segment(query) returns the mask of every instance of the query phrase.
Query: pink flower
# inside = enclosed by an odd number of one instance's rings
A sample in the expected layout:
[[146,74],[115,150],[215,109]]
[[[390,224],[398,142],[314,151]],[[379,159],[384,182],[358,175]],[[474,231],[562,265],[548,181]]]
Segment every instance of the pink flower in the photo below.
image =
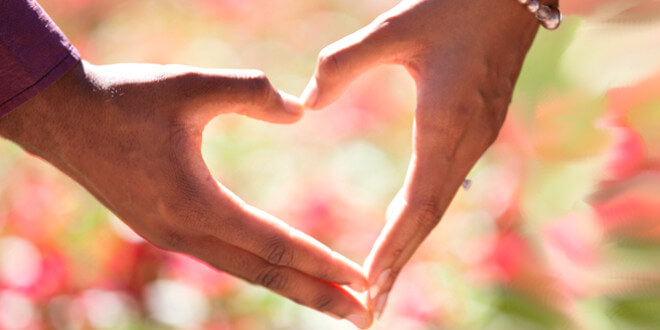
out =
[[493,249],[483,262],[484,270],[490,273],[496,281],[504,283],[509,283],[520,275],[526,263],[530,261],[532,256],[529,250],[528,242],[516,232],[512,230],[508,230],[499,233],[494,245]]
[[638,174],[630,179],[610,184],[602,189],[591,198],[591,203],[605,229],[611,234],[649,240],[660,241],[660,193],[660,172],[647,171]]
[[633,176],[641,170],[647,155],[646,147],[642,139],[637,132],[629,128],[620,127],[614,130],[614,145],[608,156],[607,167],[612,181],[624,180]]
[[237,281],[234,277],[224,272],[215,269],[203,262],[189,256],[178,253],[168,253],[168,257],[165,266],[165,276],[170,275],[182,280],[202,289],[206,294],[219,294],[235,288]]

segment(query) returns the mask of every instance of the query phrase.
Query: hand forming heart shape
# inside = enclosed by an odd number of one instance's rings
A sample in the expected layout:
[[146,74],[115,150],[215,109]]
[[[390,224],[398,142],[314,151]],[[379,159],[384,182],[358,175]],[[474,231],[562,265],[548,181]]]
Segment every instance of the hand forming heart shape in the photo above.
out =
[[399,64],[404,66],[414,78],[417,88],[417,105],[413,130],[413,151],[406,179],[402,188],[388,208],[387,221],[364,265],[370,285],[369,293],[371,309],[377,318],[382,314],[393,284],[399,272],[440,219],[466,175],[477,160],[494,141],[503,123],[513,90],[524,60],[538,29],[538,22],[515,1],[490,1],[412,0],[402,2],[364,28],[325,48],[320,54],[315,76],[308,85],[302,97],[306,106],[317,110],[336,100],[354,78],[378,64]]
[[[308,108],[319,109],[334,101],[355,77],[377,64],[393,63],[405,66],[416,81],[418,94],[413,137],[413,153],[405,184],[389,208],[386,225],[366,260],[366,278],[359,266],[279,220],[245,204],[212,177],[200,153],[203,127],[216,115],[232,112],[271,122],[288,123],[299,120],[304,107],[292,97],[275,90],[260,72],[233,70],[204,70],[180,66],[132,65],[95,66],[82,62],[41,94],[0,120],[0,134],[42,157],[73,178],[141,235],[159,246],[193,255],[214,267],[270,289],[297,302],[337,317],[347,318],[360,327],[368,327],[383,310],[398,273],[439,220],[471,167],[496,137],[504,119],[515,82],[539,24],[514,0],[489,1],[406,0],[360,31],[322,50],[315,76],[302,96]],[[348,285],[361,292],[369,288],[370,306],[365,306],[340,285]]]
[[96,66],[83,62],[75,67],[48,89],[0,121],[0,133],[48,161],[82,185],[109,209],[143,237],[160,247],[192,255],[219,269],[256,284],[262,285],[299,303],[338,316],[357,318],[364,324],[372,320],[365,306],[339,285],[349,285],[358,290],[366,290],[366,280],[359,266],[276,218],[247,205],[212,177],[201,155],[202,131],[207,122],[217,115],[232,112],[267,121],[279,123],[295,122],[302,114],[302,105],[294,98],[275,90],[260,72],[245,70],[204,70],[190,67],[131,64]]

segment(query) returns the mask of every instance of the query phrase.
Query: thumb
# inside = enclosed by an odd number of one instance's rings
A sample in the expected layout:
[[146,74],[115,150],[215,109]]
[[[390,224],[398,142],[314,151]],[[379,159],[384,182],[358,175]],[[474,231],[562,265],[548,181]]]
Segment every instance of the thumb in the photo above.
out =
[[235,113],[259,120],[275,123],[292,123],[298,121],[303,113],[303,105],[298,98],[280,91],[273,86],[263,72],[255,70],[219,69],[205,69],[185,67],[173,79],[175,92],[170,96],[176,99],[184,99],[191,103],[190,111],[197,116],[201,116],[203,122],[207,122],[219,114],[228,113]]
[[393,29],[386,23],[374,22],[362,29],[326,47],[320,52],[314,76],[310,81],[302,94],[301,99],[307,108],[318,109],[325,107],[340,97],[350,83],[360,75],[376,65],[393,62],[398,54],[397,48],[401,48],[401,43],[395,42],[396,38],[393,38]]
[[247,70],[245,74],[240,75],[234,79],[232,86],[235,104],[233,112],[252,118],[268,122],[282,124],[295,122],[299,120],[304,112],[304,108],[299,98],[276,89],[265,75],[261,71],[253,70]]

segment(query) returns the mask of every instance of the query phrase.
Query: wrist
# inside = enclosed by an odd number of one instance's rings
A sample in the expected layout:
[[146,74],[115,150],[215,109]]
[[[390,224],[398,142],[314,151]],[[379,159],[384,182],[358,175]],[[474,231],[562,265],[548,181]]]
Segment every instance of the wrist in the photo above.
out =
[[83,107],[90,94],[89,84],[83,63],[79,62],[53,84],[45,90],[4,117],[0,121],[0,136],[12,141],[22,147],[27,151],[38,156],[48,159],[59,152],[58,146],[67,141],[61,141],[61,133],[76,128],[69,125],[64,125],[65,122],[76,122],[75,110]]

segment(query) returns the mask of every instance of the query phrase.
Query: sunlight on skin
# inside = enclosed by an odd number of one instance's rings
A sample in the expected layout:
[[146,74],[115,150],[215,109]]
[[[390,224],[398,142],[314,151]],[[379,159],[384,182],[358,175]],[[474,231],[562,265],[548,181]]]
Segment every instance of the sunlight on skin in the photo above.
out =
[[[540,33],[498,140],[470,173],[476,184],[469,192],[459,191],[439,228],[430,234],[398,276],[399,285],[380,295],[395,271],[374,272],[370,290],[358,292],[345,288],[363,306],[371,293],[373,309],[388,307],[375,329],[446,328],[563,328],[605,329],[622,324],[651,329],[659,321],[653,307],[656,303],[659,227],[649,220],[658,218],[658,136],[656,126],[658,79],[645,58],[658,59],[649,25],[656,21],[658,0],[561,0],[562,13],[571,16],[559,31]],[[18,237],[31,243],[41,257],[26,277],[23,257],[8,258],[0,268],[3,274],[0,327],[85,328],[108,325],[113,318],[127,320],[126,327],[162,327],[172,321],[166,314],[177,305],[176,299],[156,313],[148,308],[144,291],[168,280],[190,287],[212,306],[203,317],[186,318],[204,326],[243,329],[275,327],[301,329],[352,327],[347,321],[336,321],[262,288],[254,287],[191,257],[158,249],[140,237],[117,235],[106,219],[108,212],[83,190],[48,165],[6,141],[0,144],[0,227],[4,238]],[[204,156],[212,174],[223,182],[214,186],[241,209],[273,226],[280,218],[309,236],[285,226],[279,227],[287,236],[331,254],[328,260],[339,260],[333,249],[361,262],[373,243],[385,244],[379,230],[393,231],[395,220],[413,206],[402,188],[392,202],[408,167],[424,165],[407,161],[415,97],[410,74],[401,67],[381,67],[359,77],[339,100],[321,112],[309,112],[294,126],[269,125],[240,116],[221,116],[204,128]],[[261,71],[204,69],[178,65],[152,66],[137,63],[182,63],[204,67],[256,67],[268,73],[278,87],[295,92],[304,89],[320,48],[370,21],[398,1],[371,0],[358,2],[281,0],[219,1],[41,0],[88,61],[100,63],[137,62],[129,66],[95,67],[98,72],[107,68],[105,79],[95,81],[115,100],[125,100],[132,92],[107,82],[142,84],[140,76],[166,83],[169,76],[192,70],[209,77],[215,73],[260,80]],[[389,11],[360,32],[325,48],[323,55],[352,53],[350,44],[369,44],[371,32],[393,26],[378,21],[396,13]],[[473,24],[459,24],[447,30],[435,29],[437,35],[458,35],[456,30],[473,30],[499,41],[502,26],[476,29]],[[614,91],[601,75],[613,75],[632,66],[640,71]],[[297,114],[302,110],[297,98],[278,91],[284,104]],[[585,32],[608,43],[596,48],[578,37]],[[201,123],[215,111],[212,105],[204,115],[192,111],[187,119]],[[272,218],[233,195],[227,186],[248,202],[278,216]],[[123,176],[110,183],[121,188],[133,179]],[[152,105],[165,100],[171,92],[160,97],[144,96]],[[218,258],[217,246],[204,247],[210,258]],[[413,11],[415,1],[407,1],[396,8]],[[584,90],[590,85],[601,86],[597,96]],[[94,294],[112,287],[117,297]],[[115,298],[120,298],[130,312],[120,312]],[[135,156],[115,157],[113,162],[135,161]],[[652,75],[655,82],[641,83],[635,79]],[[235,107],[235,113],[250,114],[248,107]],[[558,63],[571,63],[568,72],[561,72]],[[636,38],[632,30],[647,34],[650,39]],[[579,45],[579,57],[565,50]],[[181,207],[167,209],[162,202],[162,212],[175,213]],[[276,122],[292,122],[295,118],[284,116]],[[433,23],[450,18],[435,14]],[[450,184],[458,189],[462,175]],[[611,144],[600,140],[611,133]],[[138,139],[125,139],[126,148]],[[126,125],[113,133],[125,134]],[[569,79],[578,73],[584,80]]]
[[[534,38],[539,24],[526,8],[513,0],[504,5],[489,1],[457,2],[455,1],[404,1],[359,31],[323,49],[314,75],[301,97],[307,107],[318,109],[328,105],[341,95],[353,79],[379,64],[399,64],[404,66],[417,83],[417,105],[413,134],[413,152],[404,185],[389,209],[387,222],[365,264],[370,286],[370,305],[377,319],[382,315],[390,291],[398,274],[440,219],[471,167],[494,141],[504,120],[513,89],[526,54]],[[466,26],[474,27],[476,21],[481,34],[474,34],[472,29],[461,29]]]
[[[301,304],[349,319],[362,328],[371,323],[371,316],[360,301],[338,285],[347,285],[362,291],[367,288],[360,266],[345,258],[341,258],[315,239],[292,229],[285,222],[246,204],[213,178],[201,156],[201,137],[204,126],[217,115],[231,112],[275,123],[293,123],[302,116],[302,106],[295,97],[285,97],[258,71],[212,70],[175,65],[123,64],[108,66],[94,66],[84,62],[78,65],[43,93],[0,120],[0,134],[47,160],[82,185],[102,203],[148,241],[162,248],[186,253],[252,283],[262,285]],[[53,107],[68,110],[54,115]]]

